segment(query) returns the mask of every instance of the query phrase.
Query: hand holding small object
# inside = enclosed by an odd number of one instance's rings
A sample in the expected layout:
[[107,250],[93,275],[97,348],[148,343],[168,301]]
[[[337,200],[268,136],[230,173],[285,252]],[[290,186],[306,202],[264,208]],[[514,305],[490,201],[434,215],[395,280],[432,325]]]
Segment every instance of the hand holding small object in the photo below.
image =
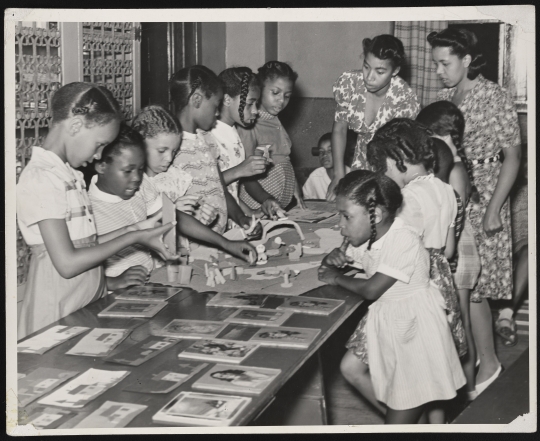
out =
[[268,161],[264,156],[252,155],[242,162],[239,167],[241,168],[241,173],[243,177],[248,177],[253,176],[264,173],[268,165]]
[[263,202],[261,206],[262,210],[271,220],[275,220],[279,217],[286,217],[285,212],[278,203],[273,197],[269,197]]
[[323,259],[322,264],[326,266],[332,266],[337,268],[341,268],[345,266],[349,263],[353,262],[352,258],[346,255],[346,250],[349,244],[348,238],[344,238],[342,245],[338,248],[336,248],[331,252]]
[[199,204],[199,196],[192,194],[190,195],[185,195],[180,197],[175,201],[175,205],[176,209],[192,216],[195,212],[195,210]]
[[200,206],[196,213],[195,218],[199,220],[203,225],[208,225],[212,223],[217,217],[218,213],[216,208],[208,204],[203,202]]
[[131,286],[142,285],[148,280],[149,273],[146,267],[140,265],[131,267],[126,270],[118,276],[113,278],[107,278],[108,282],[107,287],[111,290],[115,290],[125,288]]
[[319,267],[318,272],[318,276],[319,280],[330,285],[337,286],[337,278],[342,275],[335,267],[325,266],[324,264]]

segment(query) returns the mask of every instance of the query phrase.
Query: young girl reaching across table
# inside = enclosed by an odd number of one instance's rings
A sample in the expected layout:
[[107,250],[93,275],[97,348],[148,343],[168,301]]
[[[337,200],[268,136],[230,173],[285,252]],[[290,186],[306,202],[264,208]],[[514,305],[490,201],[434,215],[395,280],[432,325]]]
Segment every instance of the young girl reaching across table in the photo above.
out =
[[146,161],[145,178],[150,182],[149,196],[152,192],[160,194],[165,193],[176,205],[177,221],[177,229],[179,233],[197,241],[203,242],[218,247],[233,255],[249,261],[249,253],[255,260],[256,250],[248,241],[232,241],[225,238],[204,224],[210,219],[203,213],[202,219],[196,219],[193,215],[199,195],[186,193],[192,184],[192,176],[187,172],[176,166],[171,164],[179,149],[182,137],[182,130],[178,121],[173,115],[161,106],[152,105],[144,108],[133,120],[132,127],[143,136],[146,155]]
[[52,125],[42,147],[34,147],[31,160],[21,174],[17,187],[17,207],[18,223],[24,238],[32,250],[29,273],[18,326],[19,339],[83,307],[106,294],[106,287],[101,263],[121,250],[136,243],[152,248],[165,259],[178,258],[169,253],[160,239],[165,232],[172,228],[172,224],[153,229],[133,231],[102,244],[96,245],[96,229],[90,201],[86,189],[82,173],[73,169],[99,158],[103,148],[117,137],[122,117],[119,105],[106,88],[89,83],[71,83],[64,86],[55,93],[52,100]]
[[357,142],[351,169],[369,169],[366,154],[367,145],[378,128],[395,117],[415,118],[420,109],[416,95],[409,86],[398,74],[405,61],[404,47],[401,41],[392,35],[380,35],[371,39],[367,38],[363,40],[363,62],[361,71],[356,70],[343,73],[333,86],[334,97],[337,104],[332,135],[332,141],[334,168],[334,176],[328,189],[327,200],[332,201],[335,196],[333,190],[339,181],[346,173],[344,159],[347,137],[347,130],[351,129],[358,133]]
[[193,181],[186,194],[194,194],[203,198],[205,202],[216,208],[218,213],[217,218],[210,226],[217,234],[223,234],[227,227],[228,217],[243,229],[249,229],[251,222],[251,218],[246,216],[232,195],[227,191],[223,176],[218,164],[219,151],[214,138],[209,131],[215,126],[223,95],[222,85],[216,74],[205,66],[197,65],[182,69],[175,73],[170,81],[170,91],[176,114],[183,130],[182,137],[182,147],[177,153],[173,160],[173,165],[192,175]]
[[245,203],[239,200],[239,192],[238,179],[263,174],[269,162],[264,157],[253,155],[246,158],[244,147],[235,127],[249,127],[253,125],[258,114],[257,103],[260,97],[261,87],[257,76],[247,67],[228,68],[219,74],[223,87],[224,96],[219,118],[215,126],[212,130],[212,134],[217,141],[220,149],[219,164],[225,182],[230,192],[246,214],[251,215],[255,213]]
[[460,308],[467,340],[468,352],[462,359],[464,371],[467,378],[467,394],[470,401],[478,395],[475,389],[475,376],[476,352],[474,336],[470,315],[470,294],[477,282],[481,267],[480,259],[467,209],[469,200],[478,201],[478,194],[475,186],[473,186],[472,172],[464,152],[462,144],[465,123],[463,115],[456,105],[449,101],[438,101],[427,106],[420,112],[416,120],[426,126],[433,131],[433,136],[438,138],[445,142],[452,151],[454,159],[450,172],[448,182],[458,193],[465,209],[464,215],[463,228],[457,240],[457,254],[453,262],[452,272],[459,298]]
[[262,87],[259,116],[254,126],[248,128],[238,127],[238,131],[246,152],[246,156],[252,156],[258,146],[268,146],[273,164],[267,170],[265,175],[243,180],[240,191],[240,199],[253,210],[261,208],[264,213],[273,219],[284,216],[284,210],[290,203],[294,195],[300,208],[306,208],[299,188],[290,159],[292,143],[277,115],[288,105],[298,75],[291,68],[288,64],[277,61],[270,61],[258,69],[258,74]]
[[[399,187],[390,178],[365,170],[355,170],[346,175],[336,187],[337,207],[340,214],[340,227],[345,243],[325,257],[319,270],[319,279],[329,284],[343,287],[373,302],[356,330],[347,343],[348,351],[341,363],[341,373],[354,387],[379,410],[386,414],[385,424],[413,424],[418,422],[427,403],[453,398],[465,381],[446,318],[444,301],[436,287],[429,283],[430,258],[415,230],[394,216],[403,202]],[[364,268],[368,279],[360,279],[341,274],[340,268],[352,262]]]

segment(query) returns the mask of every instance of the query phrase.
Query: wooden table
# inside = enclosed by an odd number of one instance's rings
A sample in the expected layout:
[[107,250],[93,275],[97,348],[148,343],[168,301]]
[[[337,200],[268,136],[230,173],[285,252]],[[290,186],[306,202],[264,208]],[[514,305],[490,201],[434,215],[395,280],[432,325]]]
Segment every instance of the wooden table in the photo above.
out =
[[[127,427],[164,427],[152,421],[152,416],[181,391],[189,391],[193,382],[214,365],[209,361],[209,367],[173,391],[167,394],[146,394],[122,391],[126,381],[131,381],[135,378],[149,378],[158,365],[170,360],[178,360],[177,355],[180,351],[192,344],[194,340],[183,340],[172,348],[137,367],[126,366],[105,362],[101,359],[82,356],[65,355],[85,334],[72,339],[54,348],[42,355],[18,353],[18,372],[27,374],[39,367],[58,368],[83,372],[91,368],[111,370],[126,370],[132,372],[127,378],[94,400],[79,411],[87,414],[95,410],[106,401],[128,402],[147,405],[147,409],[137,416]],[[362,302],[359,297],[346,290],[337,287],[323,286],[305,294],[315,297],[337,299],[346,301],[341,307],[329,316],[295,314],[282,325],[321,329],[321,333],[308,349],[303,350],[293,349],[260,347],[241,364],[243,365],[281,369],[281,374],[260,396],[252,398],[252,402],[236,421],[235,425],[246,425],[254,420],[269,406],[285,383],[305,364],[313,361],[312,357],[329,337]],[[47,328],[57,325],[83,326],[95,328],[129,328],[133,330],[129,336],[117,349],[123,349],[143,340],[150,335],[150,330],[162,328],[175,318],[207,320],[222,320],[228,313],[229,308],[206,307],[206,302],[211,298],[211,294],[199,293],[187,288],[169,300],[169,305],[151,319],[98,318],[97,314],[114,301],[114,294],[92,304],[27,337],[43,332]],[[23,410],[31,411],[33,407],[39,406],[36,401]],[[72,420],[79,420],[76,416]]]

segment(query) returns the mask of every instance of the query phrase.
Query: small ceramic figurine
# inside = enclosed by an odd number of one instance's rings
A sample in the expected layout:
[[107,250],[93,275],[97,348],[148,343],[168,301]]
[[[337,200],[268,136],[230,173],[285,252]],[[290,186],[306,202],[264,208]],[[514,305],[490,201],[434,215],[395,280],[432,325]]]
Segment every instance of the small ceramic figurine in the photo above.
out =
[[258,254],[257,259],[257,265],[262,265],[267,263],[268,259],[268,258],[265,252],[266,248],[263,244],[259,244],[256,248],[257,254]]

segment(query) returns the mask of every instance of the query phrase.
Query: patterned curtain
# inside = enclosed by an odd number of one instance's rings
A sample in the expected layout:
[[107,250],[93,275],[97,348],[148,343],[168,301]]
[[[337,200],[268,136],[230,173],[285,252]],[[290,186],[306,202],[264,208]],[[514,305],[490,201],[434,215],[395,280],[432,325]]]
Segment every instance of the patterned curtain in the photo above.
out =
[[448,25],[448,21],[404,21],[402,22],[396,22],[394,33],[403,43],[407,60],[407,64],[403,72],[400,74],[416,93],[422,107],[434,102],[436,98],[437,91],[444,86],[437,76],[434,67],[431,55],[431,48],[426,39],[427,35],[433,31],[439,31],[445,29]]

